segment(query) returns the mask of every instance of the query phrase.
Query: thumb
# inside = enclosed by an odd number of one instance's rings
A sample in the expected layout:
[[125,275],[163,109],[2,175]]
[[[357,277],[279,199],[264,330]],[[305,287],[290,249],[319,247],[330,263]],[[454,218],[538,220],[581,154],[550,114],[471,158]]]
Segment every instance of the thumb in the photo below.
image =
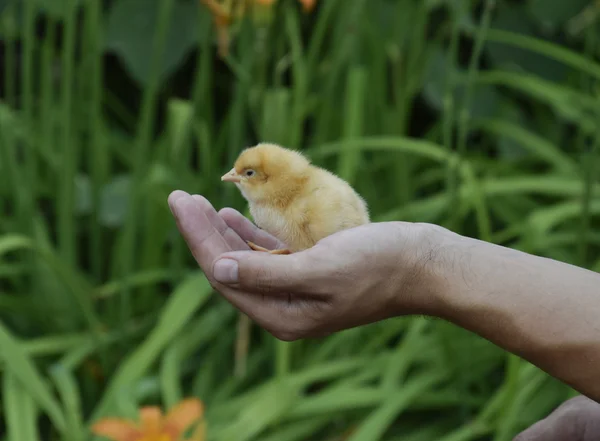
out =
[[310,290],[311,282],[314,278],[315,266],[314,260],[310,259],[309,251],[304,251],[288,255],[273,255],[265,252],[247,251],[225,253],[218,257],[214,263],[212,269],[214,279],[222,284],[245,291],[264,294],[271,294],[295,292],[300,292]]

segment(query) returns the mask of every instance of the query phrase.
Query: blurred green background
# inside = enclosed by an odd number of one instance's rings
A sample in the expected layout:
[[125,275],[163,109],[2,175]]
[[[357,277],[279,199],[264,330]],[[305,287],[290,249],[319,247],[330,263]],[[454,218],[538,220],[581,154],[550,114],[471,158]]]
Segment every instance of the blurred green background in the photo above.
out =
[[210,10],[199,0],[0,0],[0,440],[91,440],[87,425],[101,415],[135,416],[137,407],[155,403],[167,408],[187,396],[204,400],[210,441],[358,441],[509,440],[573,394],[566,386],[482,339],[445,322],[419,317],[400,318],[342,332],[324,339],[282,344],[254,325],[249,328],[237,311],[211,290],[178,233],[165,200],[174,188],[204,195],[217,207],[246,208],[240,194],[219,180],[242,148],[264,140],[304,150],[313,160],[347,178],[368,201],[375,221],[400,220],[438,223],[460,233],[600,271],[599,193],[600,93],[600,2],[583,0],[471,1],[415,0],[320,0],[313,11],[304,11],[298,1],[221,1],[224,12],[234,10],[229,27],[216,29]]

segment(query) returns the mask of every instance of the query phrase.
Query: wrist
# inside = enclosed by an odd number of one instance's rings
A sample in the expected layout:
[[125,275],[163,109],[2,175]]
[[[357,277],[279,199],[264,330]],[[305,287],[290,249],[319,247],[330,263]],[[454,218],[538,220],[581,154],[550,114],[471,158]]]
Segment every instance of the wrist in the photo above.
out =
[[467,239],[447,229],[433,224],[423,223],[408,224],[411,230],[410,241],[399,248],[401,273],[406,273],[395,296],[396,302],[395,309],[399,315],[414,314],[419,314],[447,319],[451,308],[451,301],[452,292],[456,290],[456,261],[460,248],[464,246],[463,242]]

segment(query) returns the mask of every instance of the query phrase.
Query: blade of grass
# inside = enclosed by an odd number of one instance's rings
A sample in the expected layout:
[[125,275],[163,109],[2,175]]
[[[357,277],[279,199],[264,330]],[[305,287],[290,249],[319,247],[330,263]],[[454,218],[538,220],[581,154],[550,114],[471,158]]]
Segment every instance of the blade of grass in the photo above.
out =
[[288,134],[287,143],[291,146],[299,146],[303,136],[303,130],[306,107],[305,98],[308,94],[308,87],[307,60],[303,51],[301,35],[297,12],[291,7],[285,8],[285,22],[286,32],[291,48],[293,79],[293,95],[292,102],[291,119],[287,126]]
[[[578,257],[579,265],[584,267],[588,265],[589,237],[591,228],[590,209],[590,204],[593,197],[592,189],[594,182],[593,180],[596,163],[596,156],[595,151],[600,143],[600,124],[595,135],[592,148],[587,151],[586,144],[586,136],[581,130],[578,135],[578,143],[582,158],[583,178],[582,206],[581,211],[581,224],[578,248]],[[594,63],[594,54],[597,41],[597,35],[592,25],[586,30],[585,46],[584,50],[586,56],[590,63]],[[593,93],[593,85],[586,86],[586,78],[583,74],[582,85],[583,92]],[[599,84],[597,80],[593,84]],[[598,121],[600,121],[599,115]]]
[[93,1],[86,3],[85,15],[88,46],[87,63],[89,80],[90,106],[89,134],[91,142],[89,159],[92,178],[92,214],[90,223],[91,235],[91,245],[89,249],[92,271],[97,281],[101,280],[103,274],[104,240],[104,236],[99,219],[99,211],[101,203],[101,189],[108,179],[110,152],[105,143],[104,128],[102,116],[103,96],[103,71],[104,67],[101,41],[103,41],[102,26],[102,12],[101,3]]
[[444,373],[438,373],[434,374],[428,373],[422,375],[406,384],[400,392],[393,389],[389,391],[389,397],[383,405],[371,413],[358,427],[348,439],[348,441],[376,441],[382,438],[389,426],[408,405],[419,395],[433,386],[438,382],[444,378]]
[[50,376],[54,382],[64,404],[66,419],[66,438],[70,441],[84,441],[83,414],[77,384],[75,377],[61,366],[57,365],[52,368],[50,372]]
[[34,250],[39,256],[45,260],[69,288],[78,305],[81,309],[85,318],[88,322],[90,328],[99,339],[102,325],[94,310],[93,306],[90,299],[86,294],[92,289],[80,275],[67,266],[48,248],[43,249],[34,245],[33,240],[23,236],[17,235],[8,235],[0,239],[0,256],[7,252],[21,249],[30,250]]
[[123,361],[108,386],[102,398],[93,413],[92,421],[104,415],[113,404],[121,390],[144,374],[169,344],[173,337],[177,335],[194,314],[209,298],[212,291],[203,274],[196,274],[185,281],[176,289],[162,312],[158,323],[140,346]]
[[319,159],[333,155],[339,155],[351,150],[407,153],[429,159],[438,162],[444,162],[450,160],[455,156],[437,144],[419,139],[406,137],[362,137],[336,142],[331,142],[319,144],[305,151],[307,155],[314,159]]
[[[153,43],[153,55],[150,79],[143,95],[140,118],[138,123],[134,149],[132,192],[125,223],[122,246],[120,255],[119,276],[126,277],[132,273],[135,266],[134,261],[135,257],[137,225],[143,189],[142,180],[147,169],[148,153],[152,137],[153,118],[155,114],[159,90],[161,82],[159,65],[162,61],[166,43],[166,38],[170,23],[174,0],[161,0],[159,4],[158,21],[155,25],[157,29]],[[132,315],[131,294],[129,286],[124,285],[123,294],[120,298],[120,308],[119,321],[124,327]]]
[[[465,2],[459,2],[455,4],[449,4],[451,15],[451,33],[450,46],[447,52],[446,59],[446,67],[447,73],[444,88],[443,103],[442,126],[443,145],[449,153],[454,150],[454,127],[456,123],[454,118],[455,112],[455,93],[457,77],[458,46],[460,34],[460,21],[463,14]],[[455,168],[456,164],[452,162],[448,162],[447,167],[448,178],[447,179],[447,190],[450,196],[449,203],[455,207],[458,189],[458,174]]]
[[62,164],[60,177],[60,188],[58,196],[58,209],[57,213],[59,250],[62,257],[68,265],[75,266],[77,260],[76,243],[78,229],[74,217],[74,185],[79,157],[78,143],[73,136],[76,120],[73,116],[73,102],[74,66],[76,30],[76,15],[77,9],[76,0],[66,0],[65,7],[68,15],[65,22],[62,55],[61,98],[62,113],[60,123],[62,131],[61,143],[62,147]]
[[305,440],[312,435],[318,432],[329,423],[327,416],[319,418],[288,424],[283,428],[267,436],[262,437],[260,441],[298,441]]
[[464,99],[459,115],[457,142],[457,151],[460,158],[463,158],[466,153],[466,148],[467,138],[469,134],[469,125],[471,117],[470,112],[474,91],[475,81],[479,71],[479,67],[487,34],[490,24],[492,12],[495,5],[495,0],[485,0],[483,12],[480,24],[475,36],[475,45],[469,63],[466,80],[466,87]]
[[588,74],[600,80],[600,65],[573,51],[553,43],[541,40],[537,38],[523,35],[513,32],[496,29],[490,29],[488,33],[488,39],[495,42],[507,44],[532,51],[549,57]]
[[484,119],[473,122],[476,128],[497,136],[503,136],[518,142],[521,147],[530,151],[536,159],[544,160],[559,172],[568,175],[575,175],[578,168],[576,162],[559,148],[541,136],[535,134],[519,125],[513,123],[506,120],[496,119]]
[[10,28],[8,24],[9,20],[14,20],[14,4],[8,7],[3,13],[5,19],[4,26],[2,26],[2,37],[4,41],[5,52],[4,63],[4,84],[5,96],[7,104],[13,107],[16,105],[16,43],[17,39],[15,33]]
[[40,437],[37,428],[37,410],[34,401],[24,388],[23,388],[14,374],[9,372],[3,375],[2,401],[4,405],[4,412],[7,436],[8,440],[16,440],[39,441]]
[[[484,7],[479,27],[475,36],[475,45],[469,63],[466,80],[466,89],[463,104],[460,110],[457,125],[457,148],[458,160],[455,166],[459,167],[467,152],[467,139],[470,132],[469,126],[471,117],[470,113],[473,97],[475,81],[479,71],[479,65],[491,19],[491,15],[495,4],[495,0],[485,0]],[[453,209],[447,225],[452,229],[459,223],[456,217],[460,210]],[[457,195],[456,186],[454,186],[452,196],[452,206],[457,207],[458,200],[456,199]],[[460,169],[457,167],[455,173]]]
[[[361,67],[353,67],[348,74],[346,86],[346,101],[344,105],[345,112],[344,117],[343,132],[342,136],[343,140],[350,140],[361,137],[363,133],[364,112],[367,86],[367,75],[365,69]],[[353,185],[361,161],[361,151],[356,149],[352,150],[343,149],[339,154],[337,167],[339,176]]]
[[[22,35],[23,49],[21,53],[22,65],[22,98],[21,105],[26,126],[33,130],[34,126],[34,108],[33,85],[33,63],[35,52],[35,39],[36,37],[34,28],[36,16],[35,0],[24,0],[24,25],[22,31]],[[36,189],[38,176],[37,167],[37,159],[33,150],[24,151],[25,155],[24,162],[26,167],[27,178],[32,189]]]
[[37,370],[34,363],[23,351],[21,343],[16,339],[3,323],[0,323],[0,357],[6,365],[7,369],[20,383],[23,388],[33,397],[48,416],[56,429],[63,433],[66,428],[66,419],[62,408],[50,391],[43,378]]
[[184,397],[184,393],[181,387],[182,365],[186,359],[190,356],[193,351],[198,351],[203,345],[208,343],[218,335],[226,324],[226,322],[233,314],[233,310],[229,308],[216,308],[209,311],[194,323],[188,326],[188,331],[182,332],[182,336],[174,344],[167,348],[161,361],[160,377],[161,387],[164,402],[166,407],[170,408],[176,404]]
[[384,374],[381,383],[382,390],[389,390],[393,389],[404,382],[407,372],[411,364],[414,360],[414,348],[418,343],[423,332],[428,322],[421,318],[415,318],[410,325],[404,337],[395,349],[394,353]]

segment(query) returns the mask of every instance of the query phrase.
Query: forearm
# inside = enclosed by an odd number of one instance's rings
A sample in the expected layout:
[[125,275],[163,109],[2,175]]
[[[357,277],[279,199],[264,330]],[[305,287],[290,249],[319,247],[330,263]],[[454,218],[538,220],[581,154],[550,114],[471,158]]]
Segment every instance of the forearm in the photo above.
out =
[[440,305],[439,316],[480,335],[505,349],[522,357],[591,398],[600,400],[600,275],[574,266],[460,236],[456,236],[438,250],[436,257]]

